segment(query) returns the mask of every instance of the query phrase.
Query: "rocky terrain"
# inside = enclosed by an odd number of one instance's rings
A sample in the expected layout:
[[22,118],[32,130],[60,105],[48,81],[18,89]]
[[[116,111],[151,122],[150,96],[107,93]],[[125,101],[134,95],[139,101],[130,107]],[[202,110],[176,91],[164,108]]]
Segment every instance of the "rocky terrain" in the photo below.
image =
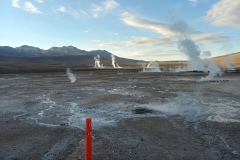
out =
[[167,72],[151,73],[145,73],[134,70],[101,70],[91,71],[77,71],[73,72],[77,79],[75,83],[70,83],[66,73],[10,74],[0,74],[0,127],[0,159],[57,159],[84,159],[85,117],[93,117],[93,159],[112,159],[116,160],[137,159],[141,160],[148,159],[154,160],[165,159],[240,159],[240,103],[239,94],[240,78],[239,73],[227,73],[210,81],[198,81],[207,74],[186,72],[178,73]]

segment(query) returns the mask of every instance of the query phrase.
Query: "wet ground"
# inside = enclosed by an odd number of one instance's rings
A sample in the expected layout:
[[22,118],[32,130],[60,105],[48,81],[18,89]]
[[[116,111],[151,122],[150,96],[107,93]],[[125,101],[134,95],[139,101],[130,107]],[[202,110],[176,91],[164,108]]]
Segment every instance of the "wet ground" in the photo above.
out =
[[0,143],[0,159],[80,159],[84,159],[84,139],[85,117],[93,117],[93,159],[137,159],[141,160],[146,159],[156,160],[161,159],[240,159],[240,74],[225,74],[212,80],[200,82],[199,80],[207,75],[200,73],[192,73],[188,72],[182,73],[141,73],[137,71],[115,70],[98,70],[93,72],[85,71],[73,72],[78,80],[74,83],[70,83],[66,73],[0,75]]

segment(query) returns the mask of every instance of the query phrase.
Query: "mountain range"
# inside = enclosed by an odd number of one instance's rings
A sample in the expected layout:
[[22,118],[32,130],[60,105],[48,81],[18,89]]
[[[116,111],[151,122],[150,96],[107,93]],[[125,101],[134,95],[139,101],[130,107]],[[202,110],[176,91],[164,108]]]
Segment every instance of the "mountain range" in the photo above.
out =
[[22,57],[31,56],[52,56],[77,55],[93,55],[95,56],[99,54],[101,56],[106,57],[110,57],[111,55],[112,54],[104,50],[97,50],[89,51],[81,50],[73,46],[54,47],[49,48],[51,49],[45,50],[41,49],[37,47],[34,47],[26,45],[22,45],[22,46],[14,48],[13,47],[5,46],[0,46],[0,55],[7,56],[18,56]]
[[[100,55],[100,63],[109,68],[112,68],[112,64],[111,55],[113,54],[105,50],[97,50],[89,51],[81,50],[73,46],[53,47],[49,49],[45,50],[39,48],[26,45],[14,48],[7,46],[0,46],[0,73],[8,73],[31,72],[38,72],[53,71],[53,67],[55,71],[61,71],[67,67],[87,68],[90,69],[94,67],[94,56]],[[217,57],[210,58],[215,62],[221,67],[226,67],[226,65],[231,64],[231,66],[239,68],[240,66],[240,52],[235,53]],[[115,56],[115,61],[121,66],[125,68],[141,68],[141,63],[145,61],[136,60],[118,57],[119,56]],[[159,61],[160,67],[163,68],[174,68],[186,65],[188,61]]]
[[[113,54],[105,50],[97,50],[89,51],[81,50],[73,46],[53,47],[47,50],[44,50],[37,47],[27,46],[29,45],[22,45],[24,46],[17,47],[15,48],[7,46],[0,46],[0,62],[4,61],[5,62],[31,63],[41,63],[46,64],[65,65],[72,66],[76,65],[81,66],[94,66],[94,56],[100,55],[101,59],[101,63],[105,65],[111,65],[111,55]],[[139,62],[139,61],[131,59],[123,58],[121,58],[115,55],[116,61],[120,65],[126,65],[129,63],[135,62]]]

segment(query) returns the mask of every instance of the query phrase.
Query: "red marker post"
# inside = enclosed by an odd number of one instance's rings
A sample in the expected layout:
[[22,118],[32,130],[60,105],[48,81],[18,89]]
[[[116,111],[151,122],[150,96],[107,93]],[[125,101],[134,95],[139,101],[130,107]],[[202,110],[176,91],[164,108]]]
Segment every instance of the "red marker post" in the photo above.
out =
[[92,160],[92,133],[91,135],[92,129],[92,118],[86,118],[86,133],[85,138],[86,142],[85,146],[86,152],[86,160]]

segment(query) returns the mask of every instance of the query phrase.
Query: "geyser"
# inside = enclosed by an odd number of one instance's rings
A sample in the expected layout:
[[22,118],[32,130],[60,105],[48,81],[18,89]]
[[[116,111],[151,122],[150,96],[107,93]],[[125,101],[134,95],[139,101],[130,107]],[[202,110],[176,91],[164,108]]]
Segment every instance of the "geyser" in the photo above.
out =
[[145,63],[142,63],[142,65],[143,69],[142,72],[161,72],[159,68],[159,66],[157,62],[153,61],[149,62],[147,65],[147,67]]
[[187,33],[191,30],[186,22],[181,21],[181,23],[176,23],[172,25],[174,26],[172,30],[178,37],[178,46],[179,50],[187,56],[190,62],[187,68],[187,70],[194,71],[192,70],[207,72],[210,74],[205,78],[210,79],[218,75],[221,75],[220,69],[219,68],[212,60],[208,59],[204,59],[205,64],[203,64],[201,58],[200,59],[200,54],[203,53],[206,57],[206,55],[210,57],[211,53],[210,51],[201,51],[196,43],[191,39],[187,37]]
[[94,57],[94,59],[95,63],[94,68],[103,68],[103,63],[101,66],[100,61],[100,56],[98,55]]
[[115,56],[113,55],[111,55],[112,63],[113,68],[116,68],[115,63]]
[[178,47],[180,51],[181,52],[185,54],[189,58],[190,62],[190,64],[188,66],[189,69],[194,70],[199,70],[203,71],[204,69],[204,67],[202,63],[201,62],[200,56],[199,58],[201,52],[198,47],[195,43],[195,42],[190,39],[180,39],[179,42]]
[[76,77],[75,76],[72,72],[70,68],[67,68],[67,73],[66,73],[71,83],[74,83],[76,81]]
[[112,63],[113,68],[123,68],[119,66],[118,63],[115,62],[115,56],[113,54],[111,55]]

